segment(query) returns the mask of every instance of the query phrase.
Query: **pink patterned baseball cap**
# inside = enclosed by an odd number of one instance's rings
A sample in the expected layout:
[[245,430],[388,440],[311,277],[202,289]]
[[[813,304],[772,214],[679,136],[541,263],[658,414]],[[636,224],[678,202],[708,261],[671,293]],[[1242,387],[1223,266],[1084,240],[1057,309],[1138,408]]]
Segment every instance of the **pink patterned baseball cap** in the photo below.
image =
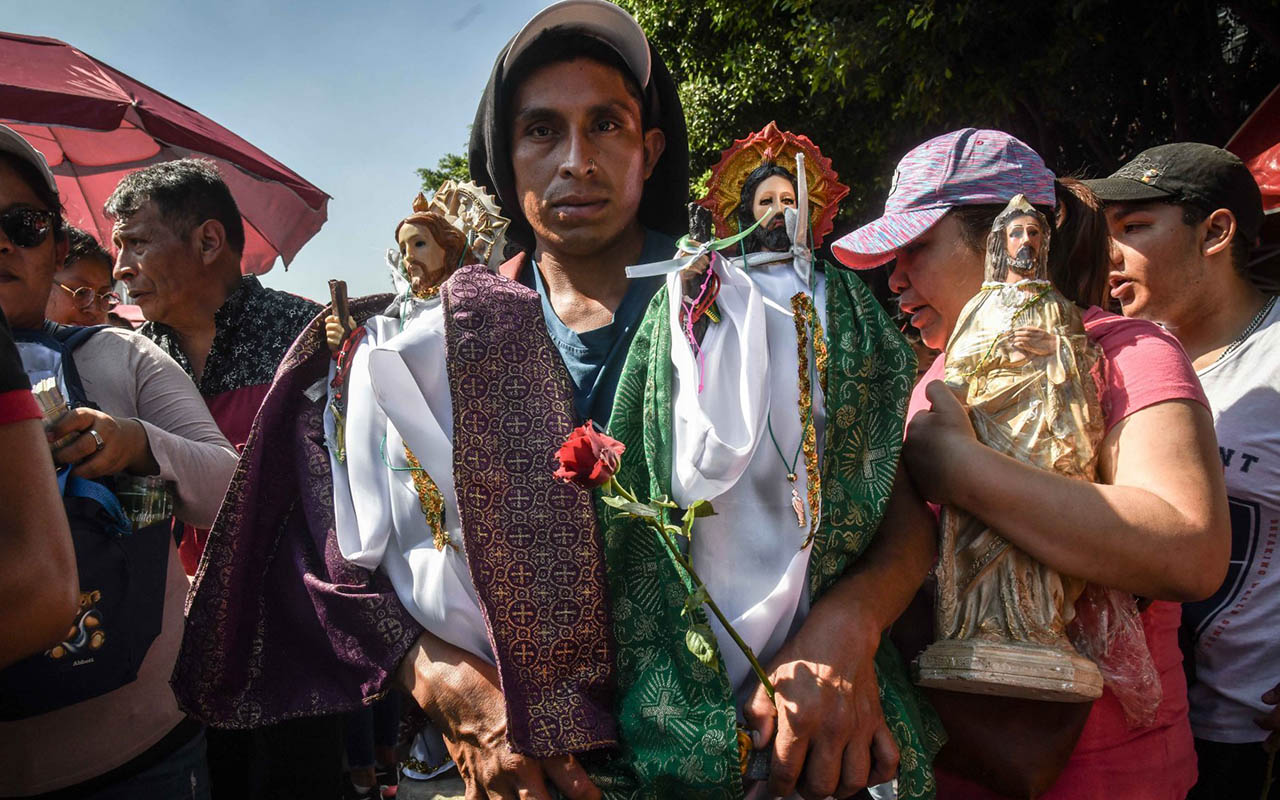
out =
[[1034,205],[1055,206],[1054,176],[1037,153],[1020,140],[1002,131],[967,128],[939,136],[913,148],[897,165],[883,216],[832,243],[832,251],[842,263],[855,269],[870,269],[891,260],[898,249],[907,244],[936,224],[954,206],[979,204],[1006,204],[1015,194],[1022,194]]

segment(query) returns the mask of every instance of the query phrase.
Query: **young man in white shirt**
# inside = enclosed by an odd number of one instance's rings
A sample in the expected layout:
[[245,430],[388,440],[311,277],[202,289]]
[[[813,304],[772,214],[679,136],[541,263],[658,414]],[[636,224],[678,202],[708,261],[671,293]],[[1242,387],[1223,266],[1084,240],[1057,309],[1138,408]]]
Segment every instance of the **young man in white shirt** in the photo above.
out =
[[1200,778],[1190,797],[1195,799],[1259,797],[1269,748],[1280,746],[1280,634],[1280,573],[1271,565],[1280,537],[1280,322],[1275,293],[1280,289],[1280,258],[1250,260],[1263,220],[1261,194],[1253,177],[1239,158],[1220,148],[1198,143],[1173,143],[1146,150],[1108,178],[1087,183],[1105,203],[1112,242],[1111,293],[1125,315],[1157,321],[1178,337],[1195,366],[1212,409],[1230,502],[1233,542],[1228,578],[1212,598],[1184,606],[1182,637],[1188,660],[1190,719],[1196,739]]

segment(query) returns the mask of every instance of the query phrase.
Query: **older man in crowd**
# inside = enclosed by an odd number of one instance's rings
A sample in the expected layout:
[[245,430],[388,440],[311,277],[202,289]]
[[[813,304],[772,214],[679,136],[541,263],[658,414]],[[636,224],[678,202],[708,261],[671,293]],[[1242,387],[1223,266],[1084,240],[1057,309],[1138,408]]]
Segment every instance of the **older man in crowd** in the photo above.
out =
[[114,221],[113,244],[118,253],[113,277],[124,282],[147,321],[139,332],[156,342],[187,370],[204,396],[215,419],[232,444],[241,449],[278,363],[301,329],[320,309],[320,305],[300,297],[263,287],[256,277],[241,275],[241,258],[245,240],[244,225],[234,198],[211,161],[184,159],[155,165],[127,175],[106,202],[105,213]]
[[[105,212],[114,222],[112,239],[117,253],[114,277],[124,282],[147,321],[139,330],[188,371],[225,436],[238,450],[242,449],[278,364],[295,337],[322,307],[301,297],[263,287],[255,276],[240,274],[245,238],[243,222],[232,194],[211,161],[184,159],[154,165],[126,176],[105,203]],[[322,796],[338,785],[341,751],[336,719],[325,717],[245,732],[211,731],[209,738],[210,773],[215,797],[252,798],[279,785],[302,796]],[[188,528],[179,547],[187,573],[193,575],[207,540],[207,532]]]
[[[255,276],[241,274],[240,262],[245,240],[243,222],[234,199],[213,163],[191,158],[154,165],[126,176],[105,203],[105,214],[114,221],[112,238],[117,254],[113,277],[122,280],[147,321],[138,331],[157,344],[186,370],[200,391],[220,429],[237,450],[241,450],[278,363],[302,327],[321,307],[304,298],[263,287]],[[208,532],[188,530],[179,547],[187,573],[194,575]]]
[[[1189,684],[1190,717],[1199,763],[1199,781],[1189,796],[1194,800],[1258,797],[1267,771],[1267,754],[1260,745],[1268,730],[1280,731],[1280,635],[1276,618],[1280,608],[1280,572],[1270,565],[1280,536],[1280,360],[1280,314],[1275,297],[1280,290],[1280,259],[1251,260],[1263,220],[1261,192],[1246,166],[1235,155],[1211,145],[1185,142],[1162,145],[1144,151],[1110,177],[1088,183],[1105,203],[1112,242],[1111,294],[1126,315],[1159,322],[1177,337],[1191,358],[1212,409],[1231,511],[1232,555],[1226,582],[1210,599],[1184,606],[1182,637],[1191,673]],[[1280,734],[1272,732],[1268,747],[1280,746]]]

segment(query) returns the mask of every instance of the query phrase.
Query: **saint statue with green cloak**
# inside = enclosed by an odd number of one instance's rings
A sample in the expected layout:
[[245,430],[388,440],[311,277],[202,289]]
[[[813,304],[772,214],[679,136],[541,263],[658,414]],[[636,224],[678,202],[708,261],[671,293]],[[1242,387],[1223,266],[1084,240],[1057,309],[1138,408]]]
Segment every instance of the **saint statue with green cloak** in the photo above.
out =
[[[816,600],[857,560],[877,533],[894,483],[906,408],[916,369],[915,355],[858,276],[816,260],[813,249],[831,229],[838,201],[848,192],[811,140],[770,125],[724,152],[701,204],[712,213],[720,240],[682,240],[683,258],[628,269],[630,276],[666,273],[667,286],[655,295],[629,353],[611,416],[610,433],[627,447],[616,480],[644,500],[666,497],[681,509],[708,500],[716,514],[695,519],[684,552],[736,633],[765,664],[795,632]],[[619,731],[633,769],[660,789],[665,783],[683,797],[767,797],[765,786],[738,776],[760,760],[738,750],[743,706],[760,681],[721,623],[687,600],[693,584],[650,529],[623,515],[605,516],[605,537],[618,653]],[[901,755],[896,797],[933,798],[932,760],[944,738],[937,719],[908,681],[902,660],[885,639],[875,658],[883,714]],[[716,649],[708,664],[686,646],[686,630],[710,625]],[[872,791],[876,797],[895,797],[892,782]],[[735,242],[740,253],[724,255]]]

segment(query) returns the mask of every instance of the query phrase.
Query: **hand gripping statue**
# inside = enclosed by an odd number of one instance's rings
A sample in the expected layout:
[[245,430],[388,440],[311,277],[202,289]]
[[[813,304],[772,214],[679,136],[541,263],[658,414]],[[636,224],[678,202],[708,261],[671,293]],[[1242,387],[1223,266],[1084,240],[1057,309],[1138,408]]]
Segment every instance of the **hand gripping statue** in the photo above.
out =
[[[985,280],[979,293],[966,304],[946,349],[945,382],[967,406],[978,439],[992,448],[1038,467],[1083,480],[1095,480],[1097,448],[1104,432],[1095,373],[1100,351],[1086,338],[1079,309],[1060,294],[1048,280],[1049,223],[1019,194],[996,219],[988,241]],[[936,610],[937,640],[917,661],[920,684],[953,690],[1050,700],[1085,701],[1101,696],[1103,679],[1094,663],[1077,652],[1067,630],[1085,583],[1041,565],[971,513],[948,507],[941,512]]]
[[[894,479],[905,408],[915,370],[914,356],[857,275],[818,262],[812,249],[831,229],[838,202],[848,191],[810,139],[769,126],[729,148],[715,169],[702,205],[711,211],[721,240],[681,241],[682,256],[667,262],[629,268],[628,275],[667,274],[667,285],[654,299],[628,356],[609,428],[627,447],[617,481],[651,498],[666,496],[681,508],[709,500],[716,514],[694,520],[688,557],[737,634],[764,662],[773,657],[806,616],[809,608],[861,553],[877,530]],[[678,603],[667,603],[679,574],[659,547],[641,553],[646,537],[616,519],[606,527],[606,545],[632,551],[615,584],[615,623],[621,640],[644,644],[635,664],[620,663],[620,680],[633,682],[640,696],[658,698],[664,690],[695,699],[730,698],[740,709],[758,684],[747,658],[716,619],[709,620],[718,645],[713,669],[653,670],[670,644],[662,637],[689,626]],[[941,734],[921,712],[901,660],[886,645],[876,657],[884,712],[902,753],[899,797],[932,796],[930,764]],[[657,738],[657,721],[645,716],[643,704],[636,718],[622,720],[640,741]],[[739,255],[722,255],[734,242],[742,245]],[[736,709],[724,708],[723,720],[731,724]]]

